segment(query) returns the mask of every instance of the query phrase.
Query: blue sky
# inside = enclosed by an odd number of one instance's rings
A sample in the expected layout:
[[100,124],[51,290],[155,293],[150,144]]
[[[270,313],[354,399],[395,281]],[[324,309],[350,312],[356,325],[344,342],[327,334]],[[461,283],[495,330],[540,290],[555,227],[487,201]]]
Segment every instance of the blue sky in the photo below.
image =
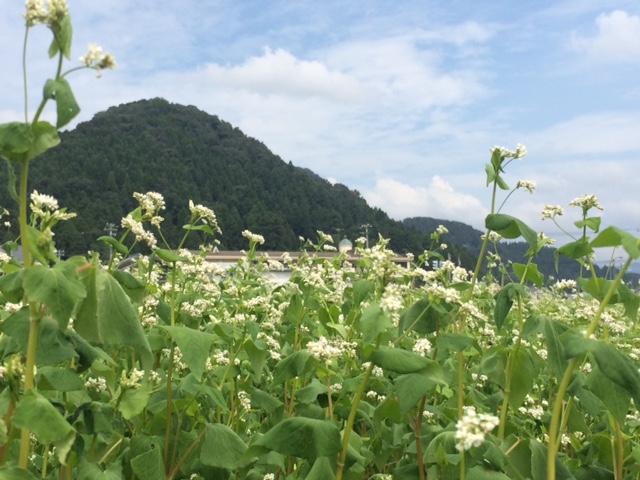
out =
[[[229,122],[263,143],[285,160],[360,191],[368,201],[398,219],[420,215],[461,221],[481,228],[490,204],[490,192],[485,186],[484,166],[494,145],[526,145],[530,155],[509,167],[506,180],[513,187],[519,179],[536,180],[538,187],[533,195],[518,190],[503,209],[562,242],[567,240],[554,225],[539,220],[544,203],[564,205],[563,224],[569,229],[579,213],[566,207],[573,198],[588,193],[596,194],[604,207],[603,220],[640,236],[640,197],[638,188],[640,155],[640,4],[636,1],[567,0],[563,1],[373,1],[199,1],[162,2],[119,0],[87,2],[69,0],[75,38],[71,67],[93,42],[116,57],[119,68],[98,78],[86,71],[69,78],[82,109],[78,121],[87,121],[97,112],[125,102],[159,96],[177,103],[194,105]],[[20,119],[22,106],[20,64],[23,33],[23,2],[2,0],[0,12],[0,49],[5,67],[0,72],[0,122]],[[44,54],[50,34],[42,27],[30,37],[29,58],[33,104],[39,95],[41,82],[55,70]]]

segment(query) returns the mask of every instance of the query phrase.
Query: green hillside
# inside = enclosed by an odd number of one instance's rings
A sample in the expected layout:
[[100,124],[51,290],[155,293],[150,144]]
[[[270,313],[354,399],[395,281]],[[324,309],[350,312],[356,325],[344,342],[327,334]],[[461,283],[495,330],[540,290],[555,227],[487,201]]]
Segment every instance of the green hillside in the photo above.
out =
[[[163,228],[166,237],[174,246],[182,233],[181,226],[189,218],[188,199],[215,209],[222,229],[222,248],[233,249],[246,248],[246,241],[240,234],[246,228],[266,238],[264,249],[299,250],[299,236],[315,239],[317,229],[336,236],[336,240],[345,235],[353,239],[363,234],[361,225],[370,223],[369,234],[373,242],[379,233],[392,239],[391,248],[399,252],[420,252],[428,245],[426,236],[391,219],[382,210],[369,207],[358,192],[339,184],[333,185],[309,170],[296,167],[275,155],[262,143],[245,135],[237,128],[192,106],[182,106],[158,99],[140,101],[111,108],[72,130],[61,134],[62,143],[38,159],[30,168],[30,189],[55,196],[61,205],[77,213],[79,217],[60,226],[56,233],[57,247],[67,255],[85,253],[90,249],[106,251],[104,245],[96,241],[109,222],[119,225],[120,219],[135,207],[134,192],[156,191],[164,195],[167,206]],[[0,194],[0,205],[10,207],[13,203],[4,187]],[[6,184],[6,166],[2,171],[2,184]],[[197,247],[198,241],[195,237],[191,247]]]

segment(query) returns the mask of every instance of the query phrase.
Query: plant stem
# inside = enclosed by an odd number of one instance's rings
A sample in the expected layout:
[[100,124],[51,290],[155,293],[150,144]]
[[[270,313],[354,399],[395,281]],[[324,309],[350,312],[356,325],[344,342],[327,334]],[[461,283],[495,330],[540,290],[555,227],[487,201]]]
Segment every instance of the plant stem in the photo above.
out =
[[336,480],[342,480],[344,472],[344,468],[346,460],[350,436],[355,420],[360,402],[365,393],[374,365],[372,361],[366,370],[360,387],[353,400],[351,409],[343,435],[342,448],[337,464]]
[[182,456],[168,476],[168,480],[172,480],[175,476],[188,457],[200,441],[206,432],[206,427],[202,431],[189,447],[183,456]]
[[426,394],[422,399],[418,412],[418,416],[415,423],[414,430],[414,435],[416,442],[416,450],[417,460],[419,472],[419,480],[426,480],[426,473],[425,469],[422,449],[422,445],[421,430],[423,418],[423,414],[426,401]]

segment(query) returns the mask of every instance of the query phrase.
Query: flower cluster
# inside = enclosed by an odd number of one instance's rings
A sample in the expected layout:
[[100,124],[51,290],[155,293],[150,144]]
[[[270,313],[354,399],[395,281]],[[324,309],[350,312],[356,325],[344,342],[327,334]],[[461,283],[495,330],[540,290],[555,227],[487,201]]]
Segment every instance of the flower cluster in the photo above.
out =
[[205,224],[210,226],[214,231],[220,232],[220,229],[218,225],[216,216],[213,210],[200,204],[194,204],[192,200],[189,200],[189,207],[192,217],[192,223],[200,220]]
[[510,150],[505,147],[500,146],[496,146],[489,150],[492,152],[499,151],[501,157],[506,158],[520,159],[527,155],[527,150],[525,146],[521,144],[518,144],[515,151]]
[[431,343],[428,339],[424,338],[419,338],[415,343],[413,347],[413,351],[418,354],[424,356],[426,356],[432,348],[432,344]]
[[264,245],[265,240],[263,236],[258,234],[255,234],[248,230],[244,230],[241,235],[249,240],[250,242],[262,245],[263,243]]
[[35,189],[30,196],[31,202],[30,207],[33,215],[48,226],[52,226],[61,221],[68,220],[77,216],[75,213],[66,213],[66,208],[60,209],[57,201],[53,196],[38,193]]
[[457,431],[455,435],[456,443],[456,449],[459,451],[465,451],[469,450],[473,447],[479,447],[484,441],[486,434],[490,433],[499,423],[498,417],[487,414],[478,414],[474,407],[466,407],[464,416],[456,424]]
[[543,209],[542,214],[542,220],[553,219],[557,216],[561,216],[564,212],[562,207],[557,205],[550,205],[546,204]]
[[139,387],[144,376],[144,371],[133,368],[127,376],[127,373],[123,370],[121,374],[120,384],[122,388],[126,388],[135,389]]
[[146,244],[149,248],[154,249],[157,247],[157,241],[153,233],[149,232],[145,230],[142,223],[134,219],[130,213],[126,217],[121,220],[121,225],[126,229],[130,230],[136,236],[136,241]]
[[331,359],[342,357],[344,354],[351,355],[355,354],[355,344],[338,339],[327,340],[324,336],[320,336],[318,341],[309,341],[306,347],[313,357],[320,361],[325,362]]
[[581,207],[584,213],[592,208],[595,208],[599,210],[603,210],[603,207],[599,204],[596,196],[592,194],[587,194],[582,196],[574,198],[569,204],[570,207]]
[[84,64],[86,67],[95,69],[99,71],[105,69],[116,69],[116,62],[114,57],[110,54],[103,52],[102,48],[95,44],[89,44],[87,52],[85,55],[79,58],[80,62]]
[[51,25],[60,22],[69,12],[66,0],[49,0],[46,9],[42,0],[28,0],[26,3],[26,11],[24,17],[29,27],[41,24]]
[[521,188],[529,192],[529,193],[533,193],[536,188],[537,185],[535,181],[531,180],[519,180],[516,185],[516,189],[520,189]]
[[101,377],[97,378],[90,377],[85,383],[84,385],[87,390],[92,390],[98,393],[105,391],[107,388],[106,380]]
[[156,192],[148,192],[144,194],[138,192],[134,192],[133,196],[138,201],[143,214],[143,219],[149,219],[151,224],[158,227],[163,220],[158,214],[160,211],[165,209],[165,204],[164,197],[160,194]]

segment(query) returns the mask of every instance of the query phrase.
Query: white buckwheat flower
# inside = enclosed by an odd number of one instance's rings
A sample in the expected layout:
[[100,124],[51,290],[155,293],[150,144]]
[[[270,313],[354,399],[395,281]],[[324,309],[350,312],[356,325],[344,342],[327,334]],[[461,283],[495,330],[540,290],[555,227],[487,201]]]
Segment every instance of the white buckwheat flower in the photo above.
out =
[[551,219],[556,218],[554,217],[559,216],[563,215],[563,209],[561,206],[555,205],[548,205],[548,204],[544,206],[542,213],[542,220]]
[[425,338],[421,338],[416,341],[416,342],[413,347],[413,352],[420,354],[418,355],[426,356],[429,352],[431,350],[432,346],[431,342],[427,339]]
[[569,204],[570,207],[581,207],[585,211],[590,210],[588,209],[595,208],[601,210],[604,208],[599,204],[596,196],[592,194],[587,194],[573,199]]
[[258,234],[255,234],[248,230],[244,230],[242,233],[242,236],[249,239],[252,242],[254,242],[261,245],[265,243],[265,240],[263,236]]
[[498,417],[487,414],[477,414],[475,407],[466,407],[464,416],[456,424],[456,449],[461,452],[469,450],[473,447],[479,447],[484,441],[486,434],[491,432],[499,423]]
[[533,193],[536,188],[537,185],[535,181],[531,180],[519,180],[516,185],[516,189],[520,189],[521,188],[529,192],[529,193]]
[[214,230],[220,232],[220,231],[214,211],[202,205],[198,204],[194,204],[192,200],[189,200],[189,208],[193,218],[197,217],[204,223],[210,226]]

